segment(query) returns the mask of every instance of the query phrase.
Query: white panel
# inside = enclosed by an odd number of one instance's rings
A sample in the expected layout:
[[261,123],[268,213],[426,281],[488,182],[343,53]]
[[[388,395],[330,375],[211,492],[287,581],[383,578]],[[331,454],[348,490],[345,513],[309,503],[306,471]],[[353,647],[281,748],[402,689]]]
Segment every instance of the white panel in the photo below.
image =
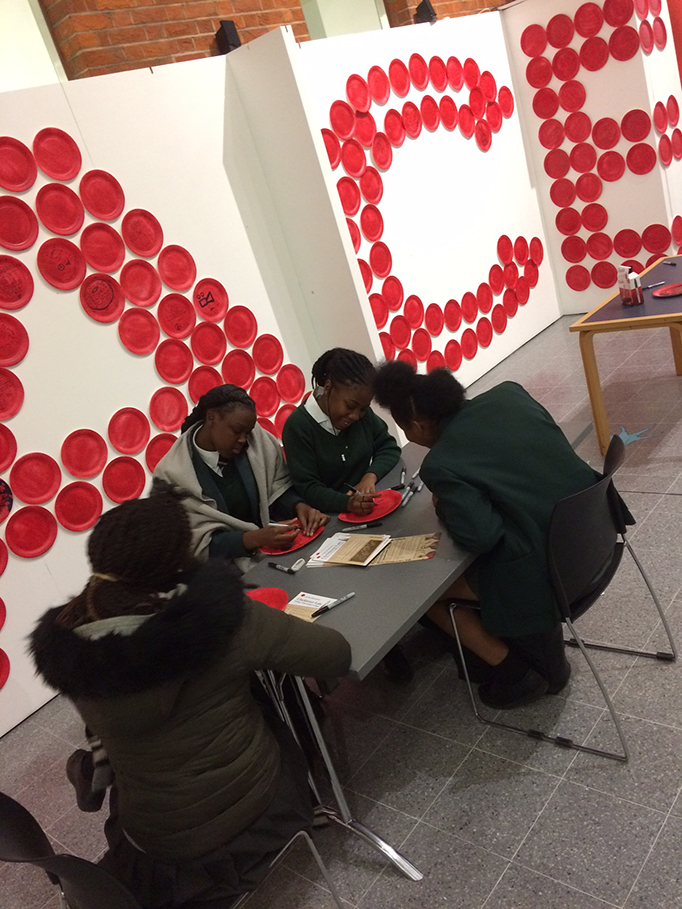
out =
[[[43,23],[44,38],[29,0],[2,0],[0,12],[0,92],[11,91],[59,82],[63,71],[45,24]],[[36,14],[42,16],[42,12],[38,9]],[[46,46],[46,37],[51,47]]]

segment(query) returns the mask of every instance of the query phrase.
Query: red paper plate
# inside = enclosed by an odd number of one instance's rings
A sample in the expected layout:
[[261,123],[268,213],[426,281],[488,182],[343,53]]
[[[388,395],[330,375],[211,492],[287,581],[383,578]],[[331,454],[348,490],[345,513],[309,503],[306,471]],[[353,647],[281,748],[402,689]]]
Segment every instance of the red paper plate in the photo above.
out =
[[6,618],[6,609],[4,601],[0,598],[0,629],[2,628],[5,622]]
[[188,251],[179,245],[169,245],[164,248],[159,255],[158,262],[158,268],[161,279],[166,285],[174,290],[183,291],[189,289],[193,284],[196,278],[196,265],[194,259]]
[[123,263],[125,256],[125,248],[122,238],[112,227],[106,224],[95,222],[87,226],[83,231],[80,238],[80,247],[88,265],[99,272],[112,273],[118,270]]
[[149,471],[153,472],[159,462],[170,449],[177,440],[174,435],[167,433],[161,433],[151,439],[145,451],[145,461]]
[[350,234],[353,247],[355,254],[359,252],[361,246],[362,240],[359,228],[352,219],[346,218],[346,222]]
[[357,110],[361,112],[365,112],[369,111],[371,103],[371,97],[368,85],[364,78],[357,74],[353,74],[347,78],[346,89],[346,94],[351,105]]
[[614,240],[614,248],[617,254],[625,258],[632,258],[638,254],[642,246],[642,242],[639,234],[635,231],[631,229],[624,229],[615,234]]
[[422,124],[421,115],[416,105],[413,102],[409,101],[403,105],[402,112],[402,118],[407,135],[412,138],[416,138],[420,135],[422,128]]
[[0,309],[13,311],[20,309],[28,303],[32,297],[34,288],[33,277],[27,267],[19,260],[10,256],[0,255]]
[[570,236],[563,241],[561,247],[561,252],[564,259],[571,263],[576,263],[580,262],[585,258],[586,252],[586,245],[584,240],[577,236]]
[[[460,341],[462,354],[465,359],[473,359],[478,349],[478,339],[474,329],[466,329],[463,333]],[[511,293],[513,296],[513,292],[508,291],[504,293]]]
[[359,178],[366,168],[367,163],[364,150],[360,144],[356,139],[352,138],[344,141],[341,150],[341,160],[345,170],[352,177]]
[[645,228],[642,234],[642,243],[645,249],[651,253],[655,253],[664,254],[669,248],[672,238],[670,230],[664,224],[651,224]]
[[673,154],[673,147],[671,139],[666,135],[662,135],[659,141],[658,151],[659,157],[663,165],[668,166],[672,162]]
[[536,116],[542,119],[546,119],[554,117],[559,107],[558,97],[555,91],[549,88],[544,88],[537,91],[533,98],[532,106]]
[[122,236],[126,244],[133,254],[147,258],[154,256],[158,253],[163,244],[163,231],[160,224],[154,215],[144,209],[133,209],[124,216],[121,227]]
[[393,59],[389,65],[388,72],[389,80],[394,93],[400,97],[404,97],[408,93],[411,84],[410,79],[410,75],[408,69],[402,61],[398,59]]
[[333,130],[340,139],[345,140],[352,136],[355,126],[355,113],[352,107],[346,101],[338,100],[332,103],[330,110],[330,123]]
[[552,70],[557,79],[563,82],[573,80],[578,73],[581,65],[578,53],[573,48],[563,47],[554,56],[552,63]]
[[581,46],[579,54],[581,63],[587,70],[592,72],[597,71],[603,67],[608,61],[609,55],[609,47],[605,40],[599,37],[593,37],[587,39]]
[[654,125],[659,133],[664,133],[668,126],[668,113],[666,105],[659,101],[654,105],[653,119]]
[[573,265],[567,270],[565,279],[568,286],[572,289],[578,292],[582,292],[588,288],[591,282],[590,272],[583,265]]
[[476,293],[476,299],[479,312],[487,313],[491,310],[493,302],[493,295],[489,285],[484,282],[478,285]]
[[462,320],[462,314],[460,304],[455,300],[448,300],[444,309],[444,318],[445,324],[449,331],[453,332],[457,331],[461,324]]
[[497,95],[497,85],[494,77],[491,72],[487,71],[482,72],[479,81],[479,86],[487,103],[494,101]]
[[178,388],[165,386],[158,389],[152,396],[149,407],[150,417],[157,428],[166,432],[174,432],[179,430],[188,413],[188,406],[186,398]]
[[575,234],[580,230],[581,224],[581,217],[578,211],[570,207],[562,208],[557,214],[555,220],[555,224],[559,232],[567,237]]
[[572,80],[565,83],[560,87],[558,95],[560,107],[564,110],[571,113],[579,111],[584,105],[586,98],[586,90],[583,84],[578,81]]
[[583,226],[590,231],[602,231],[608,222],[608,214],[603,205],[593,203],[585,206],[581,215]]
[[[366,170],[360,179],[359,184],[362,195],[367,202],[374,204],[378,204],[382,198],[383,192],[383,182],[381,176],[374,167],[368,166]],[[358,197],[358,208],[359,210],[360,201]]]
[[164,333],[172,338],[185,338],[190,335],[196,323],[196,310],[188,298],[180,294],[172,293],[162,298],[158,306],[157,313],[159,324]]
[[403,314],[409,325],[413,329],[419,328],[422,324],[424,319],[424,308],[423,303],[419,297],[415,295],[410,295],[406,300],[403,310]]
[[500,261],[504,264],[508,264],[512,262],[514,253],[513,245],[511,239],[505,235],[501,235],[497,243],[497,255]]
[[602,190],[602,181],[596,174],[588,173],[580,176],[576,181],[575,187],[577,196],[584,202],[593,202],[601,196]]
[[423,90],[427,87],[429,80],[429,71],[426,62],[422,56],[418,53],[414,53],[409,57],[408,68],[411,80],[414,86],[419,90]]
[[620,153],[613,151],[608,151],[599,157],[597,164],[597,170],[601,179],[610,182],[615,182],[621,178],[625,170],[625,161]]
[[136,454],[144,448],[149,440],[150,434],[150,426],[146,415],[136,408],[126,407],[117,411],[111,418],[108,425],[108,434],[111,445],[122,454]]
[[283,361],[283,350],[280,342],[275,336],[268,334],[263,334],[257,338],[254,343],[252,352],[254,362],[259,371],[268,375],[274,375],[280,368]]
[[119,337],[122,343],[128,350],[137,355],[147,355],[156,349],[160,336],[159,324],[153,314],[145,310],[135,309],[129,309],[120,317],[118,329]]
[[84,219],[84,212],[83,205],[79,197],[68,187],[62,184],[45,184],[38,192],[36,198],[36,210],[42,224],[50,231],[60,235],[69,236],[77,232],[82,226]]
[[105,221],[112,221],[119,217],[125,205],[125,196],[122,188],[118,181],[108,172],[100,170],[93,170],[86,173],[81,179],[79,187],[80,196],[85,207],[91,215]]
[[331,130],[324,127],[321,131],[330,164],[333,170],[337,168],[341,159],[341,148],[337,135]]
[[25,144],[14,138],[3,135],[0,139],[0,187],[13,192],[22,192],[30,188],[35,181],[37,174],[37,166],[32,153]]
[[201,322],[193,329],[190,340],[190,345],[195,358],[205,365],[213,365],[221,362],[226,353],[227,345],[225,334],[221,327],[215,323],[207,322]]
[[646,54],[650,54],[654,47],[654,33],[650,22],[645,19],[640,23],[639,30],[639,36],[641,45],[643,50]]
[[538,266],[541,264],[544,258],[544,250],[542,242],[538,237],[532,237],[529,246],[530,256],[534,264]]
[[34,558],[42,555],[50,549],[56,539],[57,531],[57,523],[53,515],[45,508],[29,505],[15,512],[8,520],[5,533],[5,538],[7,545],[14,554],[22,558]]
[[375,293],[370,295],[369,300],[376,327],[380,329],[384,327],[388,320],[389,309],[385,299],[381,294]]
[[444,324],[444,314],[442,309],[436,303],[431,303],[426,310],[424,320],[424,324],[429,333],[433,336],[437,336],[442,332]]
[[[289,596],[284,590],[277,588],[256,588],[258,589],[245,591],[246,596],[252,599],[263,603],[273,608],[283,611],[289,603]],[[274,550],[272,552],[281,553],[281,550]]]
[[213,388],[223,384],[222,378],[219,372],[214,368],[210,366],[201,366],[193,370],[188,382],[188,392],[192,401],[196,404],[203,395]]
[[412,349],[417,359],[422,362],[426,361],[431,352],[432,346],[431,337],[427,331],[423,328],[418,328],[414,333],[412,340]]
[[486,109],[486,119],[490,126],[492,131],[496,133],[500,130],[503,118],[501,108],[497,102],[488,102]]
[[384,131],[392,144],[397,147],[401,147],[405,139],[406,133],[405,127],[402,116],[397,110],[392,109],[386,112],[384,120]]
[[614,59],[621,61],[626,61],[631,59],[638,53],[640,45],[640,40],[638,31],[631,26],[620,26],[614,30],[609,40],[609,50]]
[[592,171],[597,161],[597,154],[595,148],[589,143],[579,143],[574,146],[570,154],[570,162],[573,169],[579,173],[584,173]]
[[[294,540],[293,545],[286,549],[279,549],[263,547],[259,551],[266,554],[281,555],[295,551],[306,546],[318,537],[323,531],[325,527],[320,527],[312,536],[305,536],[300,530]],[[269,603],[266,605],[274,605],[274,603]]]
[[508,87],[504,85],[500,87],[498,95],[498,102],[503,115],[506,119],[512,116],[514,109],[514,99],[511,91]]
[[627,166],[631,172],[639,175],[648,173],[653,169],[657,162],[657,157],[655,149],[649,144],[643,143],[631,146],[626,156]]
[[551,18],[548,23],[546,31],[549,44],[556,48],[565,48],[571,41],[574,34],[574,27],[573,20],[568,16],[564,14],[559,14]]
[[543,53],[547,44],[547,34],[544,28],[537,24],[531,24],[523,32],[520,39],[520,44],[523,51],[527,56],[532,57],[537,56]]
[[602,261],[594,265],[591,271],[591,279],[596,286],[602,288],[608,288],[614,286],[617,280],[617,271],[616,266],[609,262]]
[[653,25],[653,29],[654,41],[657,48],[661,50],[665,48],[667,41],[667,31],[663,19],[657,16],[654,20]]
[[515,288],[518,278],[518,268],[515,262],[511,262],[505,266],[503,270],[504,274],[505,285],[510,288]]
[[360,208],[361,198],[357,183],[349,177],[342,177],[337,183],[337,188],[344,212],[347,216],[354,216]]
[[[431,95],[425,95],[422,99],[420,105],[420,110],[423,123],[426,128],[430,131],[435,131],[440,124],[440,109],[438,103]],[[481,100],[480,116],[482,116],[485,108],[485,103],[480,92]]]
[[495,264],[489,269],[488,282],[494,294],[500,294],[504,288],[504,275],[502,269],[498,264]]
[[155,357],[155,365],[158,373],[163,380],[172,384],[177,385],[184,383],[190,376],[194,363],[192,354],[189,348],[182,340],[169,339],[161,342],[156,350]]
[[[682,245],[682,216],[676,215],[673,220],[671,227],[671,230],[673,241],[677,246]],[[0,472],[2,469],[0,467]]]
[[468,102],[473,115],[477,121],[484,115],[486,107],[486,102],[482,92],[479,87],[474,87],[470,92]]
[[663,298],[680,295],[682,294],[682,282],[672,284],[657,288],[652,291],[652,296],[659,298]]
[[527,240],[522,235],[516,238],[514,245],[514,257],[517,263],[521,265],[525,263],[529,255],[529,246]]
[[274,414],[277,410],[280,404],[280,396],[277,384],[273,379],[267,376],[261,376],[255,380],[250,389],[249,393],[256,405],[256,410],[259,415],[268,417]]
[[79,248],[69,240],[58,238],[54,238],[45,241],[38,250],[37,261],[38,267],[44,279],[50,284],[60,290],[69,290],[73,289],[81,284],[86,274],[86,264],[85,259]]
[[506,312],[501,304],[497,304],[493,309],[491,315],[491,320],[494,331],[499,334],[503,333],[507,325],[508,318]]
[[382,490],[374,501],[374,507],[369,515],[359,516],[352,513],[340,513],[338,516],[340,521],[348,523],[364,523],[377,520],[393,512],[400,506],[402,499],[402,495],[399,490]]
[[462,353],[460,344],[455,340],[450,340],[445,347],[444,356],[447,366],[450,370],[455,371],[461,366],[462,360]]
[[364,259],[358,258],[357,260],[366,292],[369,294],[373,283],[373,275],[369,264]]
[[464,82],[468,89],[470,90],[477,86],[478,86],[480,78],[480,69],[474,58],[468,58],[464,61],[463,68],[463,72]]
[[34,244],[37,237],[39,228],[37,219],[31,208],[21,199],[10,196],[1,196],[0,201],[0,246],[10,250],[21,250],[29,248]]
[[11,470],[9,482],[14,495],[25,503],[33,505],[45,503],[55,496],[59,488],[61,480],[61,471],[56,461],[49,455],[39,452],[33,452],[23,456],[16,460]]
[[662,6],[662,0],[649,0],[649,11],[653,17],[659,16],[661,12]]
[[605,0],[603,5],[604,13],[604,17],[607,24],[613,27],[621,26],[628,22],[632,16],[634,11],[634,5],[633,0]]
[[515,290],[519,305],[525,305],[529,298],[530,294],[530,282],[524,277],[520,275]]
[[373,205],[366,205],[363,209],[360,218],[360,227],[366,239],[372,243],[378,241],[382,236],[384,227],[383,218],[379,210]]
[[0,538],[0,575],[2,575],[5,569],[7,564],[8,558],[7,548],[4,542]]
[[[377,132],[376,122],[371,113],[362,113],[356,112],[356,119],[354,131],[354,137],[364,146],[368,148],[371,147]],[[338,141],[332,132],[330,134],[338,144]]]
[[300,368],[293,364],[285,364],[280,370],[276,379],[277,391],[282,401],[289,403],[295,403],[299,401],[305,390],[305,378]]
[[446,362],[443,354],[439,351],[432,351],[427,360],[426,365],[426,370],[428,374],[435,369],[442,368],[446,368]]
[[367,81],[370,94],[375,103],[380,104],[385,104],[388,100],[391,88],[388,77],[385,72],[381,67],[375,65],[371,67],[368,73]]
[[676,127],[679,121],[680,111],[678,102],[674,95],[670,95],[666,103],[666,107],[670,126]]
[[430,81],[435,90],[441,92],[445,90],[448,84],[448,78],[446,65],[442,58],[438,56],[432,56],[428,65]]
[[156,303],[161,294],[162,288],[159,274],[152,264],[142,259],[134,259],[128,261],[123,267],[120,274],[120,282],[127,299],[136,306],[149,307]]
[[613,239],[603,232],[595,232],[588,237],[586,243],[587,251],[591,258],[598,260],[603,260],[608,258],[613,251]]
[[531,87],[538,89],[546,87],[552,79],[553,73],[552,63],[545,57],[539,56],[531,59],[526,68],[526,79]]
[[537,266],[533,261],[528,261],[524,267],[524,279],[527,280],[530,287],[536,287],[539,277],[539,271]]
[[409,323],[405,317],[401,315],[397,315],[392,320],[389,329],[390,337],[396,348],[403,349],[409,345],[412,333]]
[[94,525],[101,514],[103,502],[102,497],[98,489],[90,483],[78,481],[65,486],[59,493],[55,502],[55,514],[59,522],[65,529],[76,532],[81,532],[90,528]]
[[602,9],[597,3],[592,2],[588,2],[579,7],[574,16],[575,31],[582,37],[586,38],[593,37],[599,33],[603,24],[604,16]]
[[479,319],[476,325],[476,333],[479,345],[484,348],[488,347],[492,341],[493,331],[491,323],[486,317]]
[[11,430],[5,424],[0,424],[0,472],[4,472],[13,462],[16,456],[17,448],[16,440]]
[[286,404],[279,408],[275,417],[275,434],[277,437],[281,437],[284,426],[289,416],[297,407],[293,404]]
[[490,149],[492,141],[492,134],[490,126],[485,120],[480,120],[476,123],[475,130],[475,139],[478,146],[483,152],[486,152]]
[[381,292],[388,305],[389,310],[394,311],[399,310],[404,298],[404,292],[403,287],[399,279],[394,276],[390,276],[384,281]]
[[562,143],[565,136],[564,125],[556,119],[551,118],[542,123],[538,131],[538,137],[542,146],[551,150],[558,148]]
[[384,242],[378,241],[371,247],[369,255],[369,263],[374,274],[381,278],[387,277],[390,273],[392,266],[392,259],[390,251]]
[[258,327],[256,318],[252,312],[246,306],[236,306],[228,310],[224,323],[224,329],[226,337],[234,347],[247,348],[251,346],[258,333]]
[[121,286],[112,276],[106,274],[94,273],[85,278],[80,287],[79,295],[81,304],[86,314],[96,321],[104,323],[111,323],[120,317],[124,309],[124,296]]
[[651,128],[651,119],[649,115],[646,111],[639,109],[634,109],[627,112],[623,117],[621,123],[622,136],[630,142],[641,142],[649,135]]
[[145,482],[145,472],[141,464],[134,458],[124,456],[112,460],[105,469],[102,478],[103,490],[109,499],[118,504],[130,499],[139,497],[144,490]]
[[33,151],[37,164],[46,175],[52,178],[64,181],[69,180],[76,176],[80,170],[82,162],[81,152],[72,137],[60,129],[49,127],[39,131],[33,141]]
[[619,125],[613,118],[605,117],[597,121],[594,125],[592,132],[592,138],[595,145],[604,150],[613,148],[619,141],[621,134]]
[[62,444],[60,456],[62,463],[67,471],[74,476],[81,478],[91,478],[100,473],[106,462],[108,450],[105,442],[101,435],[90,429],[78,429],[68,435]]
[[14,366],[23,360],[29,348],[29,341],[28,334],[23,324],[13,316],[0,312],[0,367],[9,367]]
[[207,321],[216,322],[224,317],[228,309],[228,295],[221,282],[213,278],[204,278],[199,281],[194,289],[192,297],[195,308],[198,314]]
[[640,19],[644,19],[648,15],[649,9],[649,0],[634,0],[635,11]]
[[375,164],[383,170],[387,170],[390,166],[392,162],[392,146],[390,141],[384,133],[377,133],[372,144],[372,157]]

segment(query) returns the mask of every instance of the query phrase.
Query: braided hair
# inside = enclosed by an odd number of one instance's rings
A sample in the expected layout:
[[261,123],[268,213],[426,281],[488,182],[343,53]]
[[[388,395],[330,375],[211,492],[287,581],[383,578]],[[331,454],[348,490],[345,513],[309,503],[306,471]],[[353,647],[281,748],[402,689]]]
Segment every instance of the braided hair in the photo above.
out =
[[165,600],[158,595],[176,586],[180,572],[192,567],[191,551],[191,530],[188,516],[182,504],[180,493],[157,481],[149,498],[131,499],[104,513],[95,526],[88,541],[88,555],[93,572],[84,590],[63,608],[57,620],[62,627],[73,628],[90,621],[114,616],[153,613],[164,607]]
[[365,386],[373,388],[377,370],[367,357],[360,353],[344,348],[334,348],[321,355],[312,367],[312,375],[313,387],[322,386],[329,380],[335,385],[352,386]]
[[244,407],[254,411],[256,407],[255,403],[243,388],[232,384],[224,384],[212,388],[200,397],[196,405],[185,419],[181,427],[181,434],[193,426],[204,423],[208,410],[215,410],[222,414],[226,413],[239,407]]
[[466,397],[464,388],[447,368],[437,368],[425,375],[418,374],[412,365],[403,361],[396,360],[386,362],[379,367],[375,384],[376,399],[381,406],[389,409],[396,422],[403,426],[420,417],[430,418],[437,422],[446,417],[452,416],[459,411]]

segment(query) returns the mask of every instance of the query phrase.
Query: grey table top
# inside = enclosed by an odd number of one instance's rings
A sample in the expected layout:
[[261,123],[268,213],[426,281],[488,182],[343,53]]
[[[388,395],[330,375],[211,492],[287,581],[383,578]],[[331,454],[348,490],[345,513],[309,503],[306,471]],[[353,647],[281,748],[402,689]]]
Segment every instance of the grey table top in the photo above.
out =
[[[406,504],[382,519],[382,526],[375,531],[398,537],[439,531],[443,534],[433,559],[408,563],[362,568],[339,566],[310,569],[303,568],[293,576],[270,568],[266,562],[273,561],[288,567],[301,557],[309,558],[327,536],[349,527],[334,516],[321,536],[313,543],[298,552],[280,556],[260,556],[260,562],[244,576],[244,582],[259,587],[281,587],[292,597],[303,591],[337,598],[354,590],[354,597],[316,620],[322,625],[334,628],[343,634],[351,645],[353,655],[349,676],[358,679],[364,678],[474,559],[474,555],[456,546],[436,517],[429,492],[425,487]],[[426,450],[409,443],[402,451],[408,481],[421,462]],[[388,487],[399,482],[400,470],[400,464],[378,485]]]

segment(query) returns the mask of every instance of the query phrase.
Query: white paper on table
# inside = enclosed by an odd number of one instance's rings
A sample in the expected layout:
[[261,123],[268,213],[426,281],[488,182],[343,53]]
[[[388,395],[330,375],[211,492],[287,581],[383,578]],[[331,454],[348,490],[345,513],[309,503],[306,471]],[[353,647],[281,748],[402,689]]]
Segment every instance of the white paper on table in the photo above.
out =
[[310,568],[315,567],[322,567],[326,561],[340,549],[350,538],[350,534],[346,532],[337,532],[325,541],[322,545],[309,559],[306,567]]
[[313,615],[317,609],[335,602],[335,598],[310,593],[302,592],[293,598],[288,604],[285,610],[288,614],[293,615],[306,621],[313,621]]

